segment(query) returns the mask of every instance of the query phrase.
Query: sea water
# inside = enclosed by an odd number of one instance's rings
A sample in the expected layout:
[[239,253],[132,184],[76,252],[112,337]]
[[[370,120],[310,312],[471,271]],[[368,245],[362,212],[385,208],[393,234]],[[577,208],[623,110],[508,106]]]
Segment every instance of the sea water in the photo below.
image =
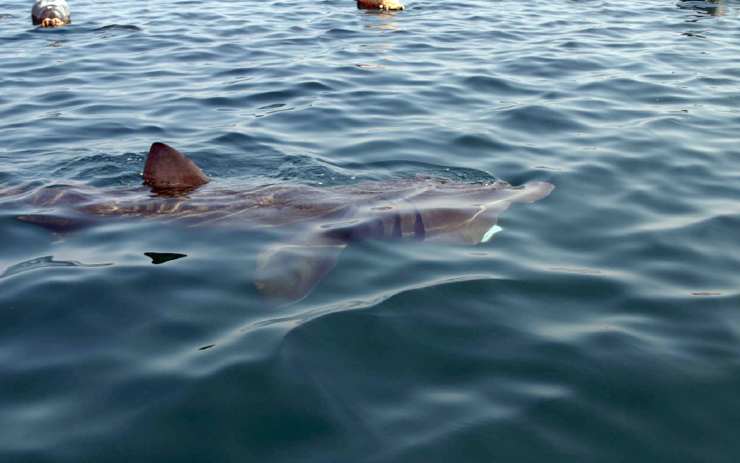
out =
[[[0,7],[0,187],[77,183],[109,190],[140,188],[144,157],[152,141],[167,142],[191,156],[217,184],[230,187],[282,182],[326,187],[425,175],[464,181],[552,182],[557,189],[541,202],[513,207],[500,217],[501,231],[479,247],[371,242],[349,248],[326,279],[302,302],[277,307],[265,303],[251,284],[256,256],[271,237],[249,229],[190,227],[154,221],[119,220],[61,235],[16,220],[29,206],[0,202],[0,462],[535,462],[554,461],[735,462],[740,456],[740,255],[740,4],[735,1],[407,0],[407,11],[389,15],[357,10],[352,0],[72,2],[72,26],[45,31],[30,26],[30,1],[7,0]],[[153,266],[151,252],[180,257]]]

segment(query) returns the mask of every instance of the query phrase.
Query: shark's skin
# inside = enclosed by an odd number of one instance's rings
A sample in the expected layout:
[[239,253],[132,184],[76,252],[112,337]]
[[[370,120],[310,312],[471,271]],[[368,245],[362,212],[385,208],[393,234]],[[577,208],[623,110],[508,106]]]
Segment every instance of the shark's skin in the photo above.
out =
[[0,192],[0,196],[9,196],[35,210],[16,218],[59,232],[71,231],[109,217],[148,218],[182,222],[188,226],[269,227],[289,228],[295,238],[290,242],[273,245],[259,255],[257,261],[256,286],[263,294],[272,298],[293,301],[303,298],[333,267],[340,252],[352,243],[369,240],[443,241],[475,245],[489,241],[499,230],[496,218],[513,203],[531,203],[548,196],[554,187],[548,182],[531,182],[515,187],[501,181],[471,184],[431,178],[419,178],[386,182],[366,182],[355,185],[330,188],[280,184],[255,186],[236,191],[208,183],[209,179],[190,159],[164,143],[154,143],[151,148],[144,171],[145,184],[149,187],[135,190],[102,190],[79,186],[64,185]]

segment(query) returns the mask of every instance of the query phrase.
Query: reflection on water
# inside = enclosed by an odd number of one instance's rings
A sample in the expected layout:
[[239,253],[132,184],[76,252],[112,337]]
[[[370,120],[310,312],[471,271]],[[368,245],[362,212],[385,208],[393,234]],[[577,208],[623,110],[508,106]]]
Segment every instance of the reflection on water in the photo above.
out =
[[[155,139],[175,143],[201,162],[206,173],[230,187],[286,182],[336,186],[425,175],[469,182],[503,178],[517,184],[540,180],[558,183],[559,191],[545,202],[510,209],[501,219],[506,232],[476,247],[367,242],[347,247],[332,272],[310,296],[292,305],[271,307],[253,285],[257,255],[272,244],[303,237],[298,232],[180,226],[156,221],[114,220],[59,239],[14,217],[35,212],[9,197],[0,208],[0,463],[230,462],[234,461],[427,463],[511,461],[614,462],[629,454],[634,462],[735,462],[740,452],[736,423],[740,422],[740,286],[737,232],[740,228],[740,156],[737,139],[740,80],[737,1],[597,2],[548,1],[524,9],[518,1],[465,0],[437,6],[433,0],[415,0],[407,13],[378,15],[358,11],[351,0],[333,0],[303,8],[282,0],[249,1],[249,14],[234,14],[234,2],[119,2],[116,9],[79,9],[75,27],[31,33],[27,0],[7,0],[0,5],[0,46],[0,189],[75,182],[111,190],[140,188],[145,150]],[[62,231],[74,225],[48,217],[27,218],[37,224]],[[110,267],[87,269],[75,261],[116,263]],[[98,30],[109,24],[134,24],[142,30],[115,27]],[[709,40],[681,36],[686,30]],[[46,47],[55,38],[64,49]]]
[[395,16],[401,12],[395,11],[369,11],[365,13],[371,16],[376,17],[380,20],[378,23],[372,24],[368,24],[366,27],[371,30],[376,29],[374,30],[394,31],[398,30],[398,26],[395,20]]
[[382,69],[384,66],[380,64],[366,63],[368,64],[362,63],[358,63],[354,66],[357,66],[358,68],[367,69]]
[[686,1],[682,1],[677,4],[678,8],[693,10],[703,15],[718,16],[724,16],[727,12],[727,8],[725,0],[688,0]]
[[94,29],[95,32],[108,31],[134,31],[134,32],[143,30],[141,28],[135,25],[131,25],[111,24]]
[[58,267],[85,267],[87,268],[102,267],[113,265],[112,263],[86,264],[76,261],[54,260],[53,256],[45,256],[24,261],[9,267],[0,275],[0,278],[5,278],[25,272],[47,268]]

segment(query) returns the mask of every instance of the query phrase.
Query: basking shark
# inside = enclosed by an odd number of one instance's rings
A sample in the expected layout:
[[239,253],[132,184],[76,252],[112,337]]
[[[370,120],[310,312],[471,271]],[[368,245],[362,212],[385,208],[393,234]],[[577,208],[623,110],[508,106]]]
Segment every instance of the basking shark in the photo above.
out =
[[288,231],[289,241],[271,245],[258,255],[255,282],[257,289],[268,298],[286,301],[296,301],[306,296],[335,265],[340,254],[350,244],[370,240],[441,241],[474,245],[487,242],[502,229],[497,223],[498,216],[515,203],[532,203],[548,196],[555,187],[550,183],[539,181],[513,186],[505,182],[469,183],[426,177],[331,187],[318,187],[283,183],[251,186],[237,191],[209,183],[209,179],[191,159],[170,146],[158,142],[151,145],[143,173],[145,188],[131,189],[96,189],[81,185],[57,185],[1,191],[0,195],[32,208],[32,213],[16,216],[19,220],[59,232],[72,231],[110,217],[143,218],[182,222],[188,226],[279,227]]

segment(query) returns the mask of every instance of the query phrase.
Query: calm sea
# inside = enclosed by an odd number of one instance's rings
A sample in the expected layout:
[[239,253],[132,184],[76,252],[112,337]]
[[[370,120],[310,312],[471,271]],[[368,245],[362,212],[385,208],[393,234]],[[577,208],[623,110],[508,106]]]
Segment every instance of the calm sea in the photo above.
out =
[[[427,175],[470,181],[549,181],[558,187],[545,201],[512,207],[501,219],[502,233],[477,247],[371,242],[349,248],[331,274],[304,301],[275,308],[263,302],[252,284],[255,257],[269,237],[243,230],[189,227],[144,220],[123,220],[60,235],[15,220],[28,206],[0,200],[0,462],[419,462],[738,462],[740,453],[740,2],[728,1],[409,0],[405,13],[381,14],[356,10],[353,0],[175,1],[72,1],[73,26],[43,31],[30,26],[30,0],[5,0],[0,7],[0,188],[77,182],[105,189],[137,189],[146,152],[153,141],[166,141],[193,157],[219,186],[282,182],[326,187]],[[145,252],[186,255],[155,266]]]

